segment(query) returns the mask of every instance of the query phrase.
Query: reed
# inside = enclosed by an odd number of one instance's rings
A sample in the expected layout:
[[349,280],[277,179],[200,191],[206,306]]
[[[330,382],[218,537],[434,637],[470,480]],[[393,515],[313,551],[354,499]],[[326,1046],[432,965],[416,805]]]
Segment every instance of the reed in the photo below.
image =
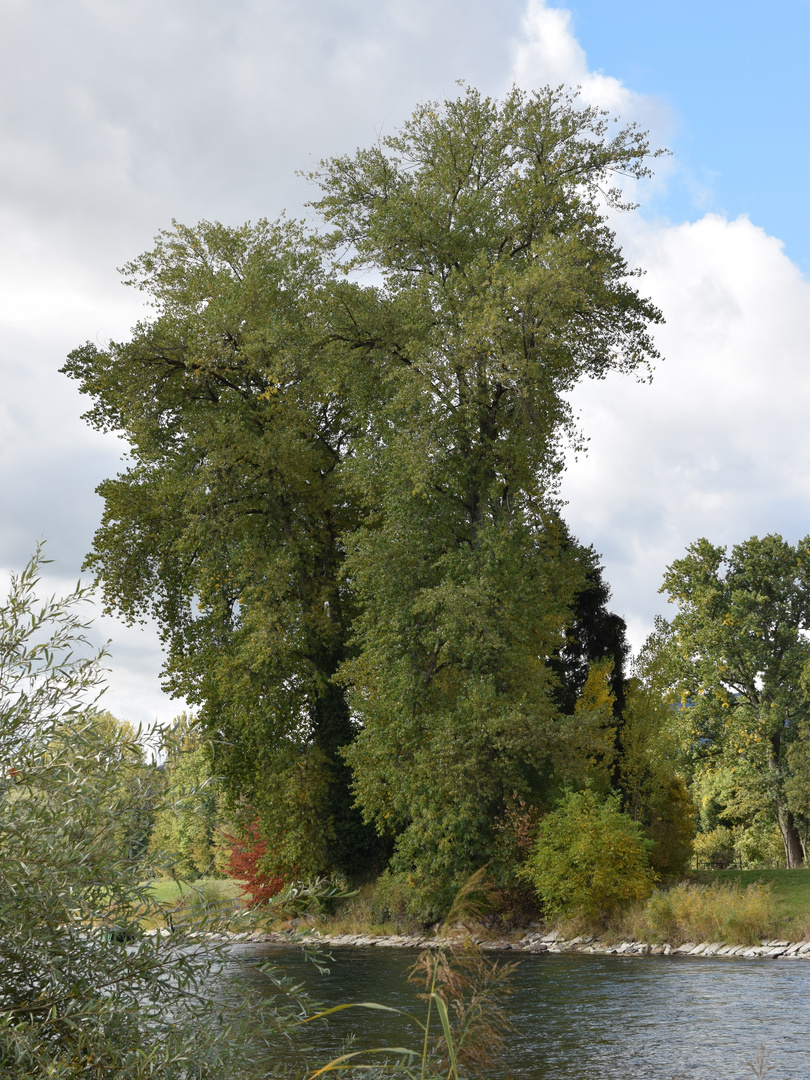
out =
[[305,1024],[350,1008],[388,1011],[408,1018],[419,1043],[412,1047],[380,1047],[348,1051],[310,1073],[309,1080],[333,1073],[373,1080],[380,1078],[403,1080],[463,1080],[489,1077],[493,1063],[506,1047],[509,1034],[514,1031],[506,1006],[514,964],[490,960],[471,939],[467,923],[480,919],[485,893],[483,869],[472,875],[457,895],[438,933],[439,946],[423,950],[409,973],[409,981],[421,988],[419,995],[426,1005],[423,1018],[376,1002],[351,1003],[337,1006],[308,1017]]

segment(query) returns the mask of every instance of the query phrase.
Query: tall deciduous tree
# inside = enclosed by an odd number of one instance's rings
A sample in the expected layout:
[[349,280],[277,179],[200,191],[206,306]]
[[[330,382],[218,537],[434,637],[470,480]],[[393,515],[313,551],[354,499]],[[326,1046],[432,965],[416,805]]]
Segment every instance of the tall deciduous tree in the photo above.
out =
[[166,686],[201,708],[201,724],[215,737],[216,771],[228,778],[232,791],[256,803],[284,873],[347,869],[366,859],[372,838],[351,806],[348,771],[337,751],[352,738],[353,729],[343,695],[331,680],[344,654],[349,615],[338,575],[344,536],[357,525],[357,503],[344,489],[339,467],[351,434],[359,379],[349,381],[344,352],[330,348],[323,320],[325,279],[314,243],[290,223],[229,228],[205,222],[192,229],[180,226],[159,235],[155,248],[126,267],[128,281],[147,292],[157,317],[136,326],[129,342],[111,343],[104,352],[89,344],[72,352],[65,369],[95,401],[87,419],[99,429],[123,432],[131,446],[129,468],[99,487],[106,508],[87,563],[100,581],[107,604],[132,620],[151,614],[158,622],[167,651]]
[[662,626],[671,662],[671,679],[682,700],[682,721],[687,742],[697,769],[719,760],[767,796],[783,838],[787,866],[802,864],[803,852],[794,812],[800,810],[791,776],[801,765],[810,704],[802,686],[802,676],[810,656],[810,536],[792,546],[776,534],[761,538],[754,537],[733,547],[731,553],[703,538],[690,545],[687,556],[669,566],[662,589],[680,609],[670,624]]
[[327,239],[333,253],[346,253],[345,270],[379,274],[378,306],[357,312],[346,341],[374,351],[388,392],[376,402],[352,476],[379,513],[364,520],[350,541],[347,567],[361,607],[355,638],[359,654],[341,669],[363,729],[347,752],[366,818],[397,833],[397,864],[417,882],[450,882],[486,858],[493,823],[512,792],[523,793],[564,744],[551,657],[558,656],[574,599],[588,588],[589,559],[570,543],[552,508],[566,437],[576,438],[567,394],[582,378],[602,378],[611,370],[638,371],[656,354],[647,329],[661,314],[634,289],[630,269],[605,218],[605,208],[627,208],[614,184],[615,175],[645,176],[649,151],[644,136],[630,126],[610,137],[605,116],[559,91],[514,92],[499,104],[468,89],[456,100],[422,106],[400,132],[355,155],[324,162],[313,176],[324,192],[316,207],[334,229]]
[[515,90],[500,104],[467,89],[455,100],[420,108],[398,134],[357,155],[324,162],[314,177],[323,194],[315,204],[331,231],[316,241],[290,223],[232,230],[209,224],[161,235],[155,250],[130,265],[130,280],[150,292],[158,317],[137,327],[130,342],[73,352],[65,370],[96,400],[90,422],[125,433],[133,446],[131,468],[101,486],[106,511],[90,559],[110,604],[134,618],[151,611],[166,635],[168,686],[201,706],[205,727],[222,736],[220,770],[261,810],[263,831],[287,869],[351,868],[371,852],[350,802],[349,779],[367,822],[397,841],[399,866],[441,883],[444,895],[485,856],[492,824],[513,791],[526,791],[565,749],[559,658],[575,601],[593,585],[593,557],[569,540],[554,502],[565,442],[578,439],[567,394],[583,378],[603,378],[610,370],[643,371],[656,354],[647,330],[661,315],[639,292],[604,214],[627,208],[613,178],[647,175],[648,144],[636,128],[612,129],[603,113],[549,89],[530,95]]

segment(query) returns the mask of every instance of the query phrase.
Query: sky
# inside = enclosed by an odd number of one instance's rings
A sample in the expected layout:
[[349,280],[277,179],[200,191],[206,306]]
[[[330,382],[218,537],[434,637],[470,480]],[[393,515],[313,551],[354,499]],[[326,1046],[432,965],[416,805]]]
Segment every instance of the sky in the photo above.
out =
[[[68,352],[83,341],[123,340],[143,313],[141,295],[122,286],[116,268],[151,246],[152,237],[175,218],[190,225],[203,218],[235,225],[262,217],[302,216],[313,191],[300,174],[322,159],[369,144],[407,118],[417,103],[454,96],[460,79],[495,97],[516,84],[528,90],[548,84],[580,86],[583,99],[650,130],[651,143],[673,152],[656,163],[656,176],[632,191],[641,208],[611,221],[632,264],[646,270],[639,287],[663,309],[667,322],[655,332],[662,358],[649,385],[620,375],[578,387],[572,398],[590,449],[569,465],[561,487],[571,530],[602,555],[616,611],[625,617],[636,649],[668,605],[658,592],[664,569],[700,536],[728,545],[776,531],[793,543],[810,532],[810,282],[810,0],[681,3],[515,0],[234,0],[225,5],[213,0],[0,0],[0,584],[23,566],[42,537],[49,557],[42,590],[64,592],[78,580],[103,508],[94,487],[122,468],[123,442],[92,431],[80,417],[89,404],[59,371]],[[160,691],[161,648],[153,626],[130,628],[98,613],[94,634],[110,641],[107,706],[118,716],[145,725],[171,719],[183,706]]]

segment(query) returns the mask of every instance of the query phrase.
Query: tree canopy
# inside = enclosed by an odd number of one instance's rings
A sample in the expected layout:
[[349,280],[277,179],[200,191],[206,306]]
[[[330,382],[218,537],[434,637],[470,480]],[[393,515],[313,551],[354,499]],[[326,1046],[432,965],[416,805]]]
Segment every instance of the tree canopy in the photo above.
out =
[[761,539],[756,536],[734,546],[730,552],[703,539],[691,544],[685,557],[674,562],[665,575],[663,588],[680,610],[670,623],[662,623],[660,647],[669,662],[668,677],[681,702],[680,714],[684,740],[698,773],[723,769],[728,798],[754,815],[759,807],[767,807],[780,828],[788,867],[801,865],[807,840],[807,734],[810,705],[807,684],[810,660],[810,536],[792,545],[773,533]]
[[579,441],[567,393],[580,381],[616,370],[645,375],[657,354],[648,331],[662,316],[639,292],[605,215],[626,208],[616,178],[646,176],[651,155],[645,136],[559,90],[513,91],[500,103],[465,88],[456,99],[421,106],[399,132],[354,155],[323,161],[311,176],[321,193],[312,205],[326,226],[320,235],[288,221],[231,228],[206,222],[161,233],[154,249],[126,267],[129,281],[149,294],[156,316],[136,326],[129,341],[76,349],[64,369],[93,400],[89,422],[124,434],[131,446],[128,468],[99,487],[106,509],[89,560],[110,607],[132,619],[154,614],[166,642],[166,685],[199,707],[233,796],[256,806],[280,872],[381,865],[395,844],[395,866],[426,886],[425,911],[484,859],[494,821],[513,792],[536,793],[555,770],[565,772],[575,739],[568,721],[593,663],[610,657],[620,693],[624,627],[609,619],[593,553],[572,541],[559,517],[556,492],[566,447]]

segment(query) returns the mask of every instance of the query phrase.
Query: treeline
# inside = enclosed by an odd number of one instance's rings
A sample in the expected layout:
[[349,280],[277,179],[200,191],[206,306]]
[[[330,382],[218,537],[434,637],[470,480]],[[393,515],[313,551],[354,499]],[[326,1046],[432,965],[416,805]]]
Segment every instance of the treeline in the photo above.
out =
[[[581,380],[619,371],[645,376],[657,354],[648,331],[662,316],[641,294],[607,220],[608,211],[631,209],[616,183],[648,176],[651,154],[645,136],[558,90],[511,94],[497,103],[468,88],[457,99],[421,107],[399,132],[354,155],[324,161],[311,176],[320,230],[284,220],[232,228],[209,222],[162,232],[154,248],[125,267],[128,282],[146,293],[156,315],[135,326],[130,340],[76,349],[63,369],[92,400],[89,423],[124,435],[130,447],[127,469],[98,487],[106,508],[88,560],[110,609],[130,620],[154,616],[166,643],[165,686],[190,701],[229,811],[257,824],[265,873],[285,878],[332,872],[356,881],[382,873],[406,889],[413,915],[435,919],[471,872],[486,863],[507,904],[526,894],[521,871],[536,822],[572,792],[587,790],[634,821],[658,876],[678,875],[691,855],[692,805],[686,784],[716,784],[699,806],[703,828],[726,827],[741,804],[735,788],[714,781],[738,748],[706,703],[724,692],[729,715],[771,717],[759,803],[777,819],[792,863],[801,859],[803,809],[788,782],[803,752],[792,750],[805,708],[783,710],[784,693],[718,678],[710,684],[703,637],[691,638],[691,605],[707,608],[676,563],[668,583],[684,610],[629,679],[624,621],[608,610],[609,593],[595,552],[572,537],[560,514],[558,483],[567,449],[583,445],[567,396]],[[791,669],[804,661],[806,642],[797,629]],[[695,730],[687,747],[681,729],[686,717]],[[806,568],[806,546],[788,550]],[[790,628],[807,625],[797,606]],[[681,695],[677,723],[670,701]]]

